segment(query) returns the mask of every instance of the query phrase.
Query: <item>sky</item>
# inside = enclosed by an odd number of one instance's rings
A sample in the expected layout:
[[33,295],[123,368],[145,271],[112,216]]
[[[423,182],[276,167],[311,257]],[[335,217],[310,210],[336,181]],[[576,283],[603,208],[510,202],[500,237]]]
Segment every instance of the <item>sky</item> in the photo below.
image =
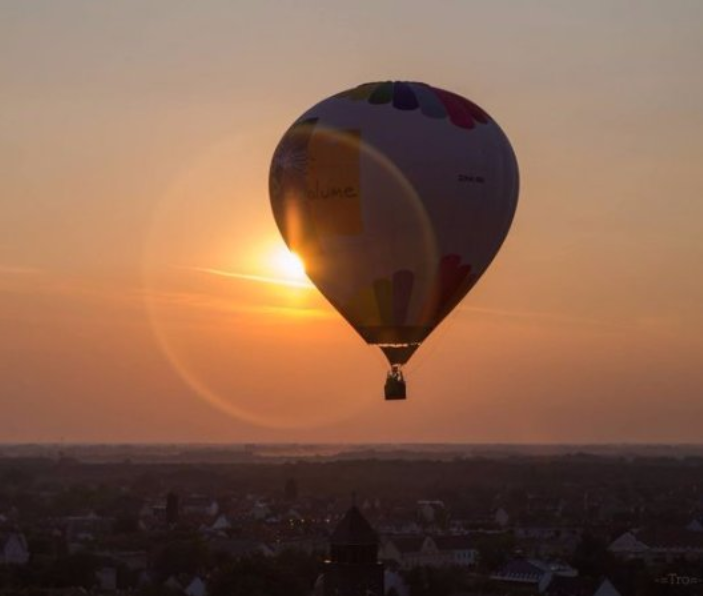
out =
[[[0,9],[0,442],[545,442],[699,442],[703,436],[703,71],[703,4],[697,1],[510,1],[462,2],[206,1],[102,2],[57,0],[47,2],[6,1]],[[389,403],[381,399],[386,364],[285,261],[268,200],[268,170],[273,149],[288,126],[319,99],[364,82],[389,79],[424,81],[468,97],[489,111],[510,138],[520,164],[521,194],[511,233],[486,276],[418,352],[408,368],[409,400]]]

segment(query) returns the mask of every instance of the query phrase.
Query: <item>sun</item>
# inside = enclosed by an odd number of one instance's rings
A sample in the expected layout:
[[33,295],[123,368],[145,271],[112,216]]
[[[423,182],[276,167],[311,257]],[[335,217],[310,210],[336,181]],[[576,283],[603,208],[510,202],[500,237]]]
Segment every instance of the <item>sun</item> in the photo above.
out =
[[270,257],[270,264],[272,269],[276,275],[289,280],[304,281],[308,280],[305,269],[305,265],[300,257],[283,246],[279,246],[272,251]]

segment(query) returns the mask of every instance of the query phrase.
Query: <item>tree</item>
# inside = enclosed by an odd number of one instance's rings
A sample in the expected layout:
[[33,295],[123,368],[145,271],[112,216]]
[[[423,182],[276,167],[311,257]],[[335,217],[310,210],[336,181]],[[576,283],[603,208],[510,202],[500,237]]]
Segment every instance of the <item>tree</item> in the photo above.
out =
[[449,596],[455,591],[466,587],[466,578],[464,573],[458,568],[447,568],[417,567],[412,569],[404,574],[404,579],[408,587],[410,596]]
[[297,553],[293,553],[272,559],[259,555],[246,557],[232,563],[215,573],[209,584],[209,596],[309,596],[319,569],[313,558]]
[[607,544],[604,540],[589,533],[584,533],[574,553],[572,564],[578,569],[580,574],[585,576],[598,578],[608,574],[614,563],[613,556],[607,551]]
[[165,544],[157,553],[154,562],[154,568],[161,577],[165,579],[171,575],[182,573],[195,574],[201,571],[209,563],[209,552],[205,543],[198,537],[185,538]]
[[88,589],[93,587],[96,583],[96,572],[100,565],[100,559],[96,555],[89,553],[77,553],[55,559],[52,565],[47,571],[43,584],[57,588],[78,587],[82,587]]
[[286,501],[292,502],[298,500],[298,486],[296,480],[290,477],[286,482],[284,492]]

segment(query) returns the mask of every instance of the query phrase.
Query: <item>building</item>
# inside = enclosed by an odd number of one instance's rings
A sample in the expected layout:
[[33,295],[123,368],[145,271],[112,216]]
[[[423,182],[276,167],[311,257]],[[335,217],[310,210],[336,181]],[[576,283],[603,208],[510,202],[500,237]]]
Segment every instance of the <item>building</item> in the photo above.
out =
[[330,559],[326,561],[324,570],[315,587],[315,596],[384,596],[384,567],[378,560],[379,538],[356,506],[352,506],[336,527],[330,538]]
[[686,526],[686,530],[696,532],[703,532],[703,517],[696,517],[691,520],[691,522]]
[[199,516],[213,518],[219,513],[219,506],[216,500],[206,496],[198,495],[191,495],[182,500],[179,507],[179,513],[188,516]]
[[504,529],[507,528],[510,522],[510,517],[504,508],[499,508],[494,515],[494,521],[499,527]]
[[379,558],[403,569],[408,569],[419,566],[439,567],[452,566],[469,567],[475,565],[478,559],[478,551],[472,547],[469,535],[432,535],[392,535],[385,538],[379,551]]
[[433,538],[436,545],[439,551],[443,556],[443,564],[452,566],[467,567],[473,566],[477,564],[479,555],[478,550],[473,547],[473,543],[469,535],[440,535]]
[[613,584],[610,580],[606,578],[596,582],[589,579],[578,577],[554,576],[547,580],[544,585],[540,584],[539,592],[544,596],[622,596],[622,594]]
[[30,555],[27,543],[24,534],[15,532],[4,534],[0,534],[0,564],[15,565],[25,565],[29,560]]
[[389,536],[384,540],[379,553],[381,560],[391,562],[403,569],[408,569],[419,566],[441,566],[441,555],[434,540],[430,536],[418,535],[401,535],[397,536]]
[[446,522],[448,515],[446,507],[443,501],[437,500],[421,500],[417,502],[417,512],[421,523],[428,524],[441,524]]
[[539,526],[519,526],[514,529],[515,540],[523,556],[541,559],[558,559],[571,557],[580,543],[582,533],[581,528],[573,527]]
[[491,579],[499,581],[520,584],[532,584],[536,586],[544,586],[550,582],[555,576],[570,577],[578,577],[578,571],[570,566],[560,563],[552,563],[534,559],[514,559],[505,564],[499,571],[491,575]]
[[638,559],[647,562],[672,562],[679,559],[690,561],[703,561],[703,533],[675,528],[668,529],[650,529],[634,530],[626,532],[613,541],[608,548],[611,553],[623,559]]

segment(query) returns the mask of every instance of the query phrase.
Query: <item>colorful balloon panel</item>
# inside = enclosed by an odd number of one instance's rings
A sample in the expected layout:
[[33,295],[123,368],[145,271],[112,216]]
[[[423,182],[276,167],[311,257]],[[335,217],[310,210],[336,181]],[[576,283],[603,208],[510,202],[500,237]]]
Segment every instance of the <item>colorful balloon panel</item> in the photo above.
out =
[[270,172],[271,205],[278,226],[288,246],[304,260],[309,277],[367,343],[379,345],[393,365],[405,363],[423,341],[473,287],[494,258],[508,232],[518,201],[518,167],[510,143],[498,125],[480,107],[459,95],[418,82],[381,82],[365,84],[323,100],[301,116],[286,132],[275,151]]

